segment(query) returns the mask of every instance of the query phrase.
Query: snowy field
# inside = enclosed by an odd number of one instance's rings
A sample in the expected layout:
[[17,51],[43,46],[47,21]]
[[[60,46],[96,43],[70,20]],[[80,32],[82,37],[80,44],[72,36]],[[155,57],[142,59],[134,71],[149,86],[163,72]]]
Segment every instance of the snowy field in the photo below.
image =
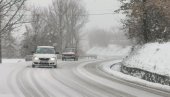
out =
[[141,69],[155,73],[162,75],[169,76],[170,76],[170,60],[169,62],[170,54],[170,42],[161,44],[157,43],[150,43],[143,46],[135,51],[136,52],[131,53],[131,55],[123,61],[123,64],[128,67],[138,68]]

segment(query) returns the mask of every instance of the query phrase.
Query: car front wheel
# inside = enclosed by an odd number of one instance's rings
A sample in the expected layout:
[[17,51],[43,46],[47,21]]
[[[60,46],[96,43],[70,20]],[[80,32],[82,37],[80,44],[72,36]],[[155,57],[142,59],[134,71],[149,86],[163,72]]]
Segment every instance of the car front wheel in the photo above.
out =
[[57,68],[57,65],[54,65],[54,68]]
[[32,65],[32,68],[35,68],[35,65]]

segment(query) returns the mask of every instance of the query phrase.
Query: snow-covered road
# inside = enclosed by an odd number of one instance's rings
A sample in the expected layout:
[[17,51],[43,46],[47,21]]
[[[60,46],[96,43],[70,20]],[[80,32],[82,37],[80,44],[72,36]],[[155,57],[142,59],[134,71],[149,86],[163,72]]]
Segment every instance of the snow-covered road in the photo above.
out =
[[[2,76],[2,79],[0,79],[0,97],[163,97],[165,96],[170,97],[170,96],[165,93],[160,91],[158,92],[154,90],[144,87],[146,88],[141,88],[140,86],[120,80],[98,69],[98,64],[103,63],[101,62],[105,62],[108,60],[81,60],[77,62],[71,61],[69,61],[59,62],[58,68],[56,69],[40,68],[31,68],[30,62],[21,62],[13,64],[12,63],[8,64],[1,64],[0,69],[0,76]],[[111,60],[116,60],[119,58],[114,58]]]

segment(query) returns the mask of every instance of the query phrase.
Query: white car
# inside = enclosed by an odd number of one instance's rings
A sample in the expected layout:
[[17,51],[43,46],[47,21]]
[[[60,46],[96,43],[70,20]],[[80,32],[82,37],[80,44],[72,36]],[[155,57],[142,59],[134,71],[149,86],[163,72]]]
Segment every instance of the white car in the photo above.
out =
[[54,47],[52,46],[38,46],[35,53],[33,55],[32,62],[32,66],[33,68],[38,67],[50,67],[57,68],[57,54],[59,53],[56,52]]

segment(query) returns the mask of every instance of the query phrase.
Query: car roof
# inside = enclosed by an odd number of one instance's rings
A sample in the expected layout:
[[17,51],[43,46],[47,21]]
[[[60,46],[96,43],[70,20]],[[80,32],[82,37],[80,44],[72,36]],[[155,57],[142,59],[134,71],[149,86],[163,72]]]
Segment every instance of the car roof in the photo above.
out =
[[55,48],[52,46],[37,46],[37,48]]

